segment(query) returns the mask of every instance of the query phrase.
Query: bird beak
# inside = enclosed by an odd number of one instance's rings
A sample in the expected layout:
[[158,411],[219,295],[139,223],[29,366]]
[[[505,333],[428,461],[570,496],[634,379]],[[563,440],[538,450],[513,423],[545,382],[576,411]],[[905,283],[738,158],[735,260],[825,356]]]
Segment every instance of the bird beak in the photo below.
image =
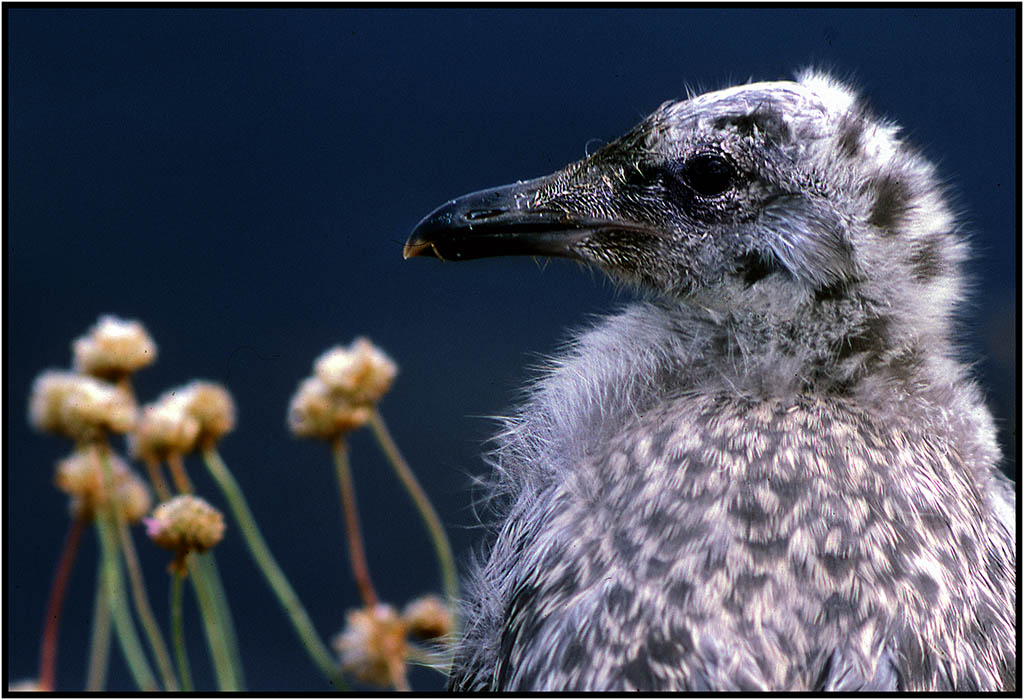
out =
[[536,255],[555,257],[576,257],[574,246],[593,232],[596,223],[564,212],[547,209],[536,205],[538,191],[550,178],[545,177],[472,193],[450,201],[434,210],[415,227],[404,247],[403,257],[431,256],[444,260],[464,260],[495,256]]

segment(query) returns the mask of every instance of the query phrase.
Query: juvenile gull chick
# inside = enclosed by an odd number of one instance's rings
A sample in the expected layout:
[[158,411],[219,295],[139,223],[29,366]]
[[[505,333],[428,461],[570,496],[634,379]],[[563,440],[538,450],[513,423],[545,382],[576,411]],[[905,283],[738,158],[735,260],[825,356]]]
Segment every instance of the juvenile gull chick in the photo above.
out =
[[441,206],[416,226],[404,254],[455,260],[510,254],[560,256],[587,262],[640,289],[645,298],[579,335],[529,391],[528,399],[506,426],[493,459],[503,510],[490,553],[474,574],[451,686],[469,690],[777,689],[982,690],[1013,688],[1017,669],[1015,619],[1015,497],[996,467],[1000,459],[992,419],[953,344],[952,314],[964,294],[960,268],[967,252],[931,164],[900,140],[896,127],[872,116],[850,90],[822,74],[806,73],[798,81],[749,84],[665,104],[625,136],[553,175],[468,195]]

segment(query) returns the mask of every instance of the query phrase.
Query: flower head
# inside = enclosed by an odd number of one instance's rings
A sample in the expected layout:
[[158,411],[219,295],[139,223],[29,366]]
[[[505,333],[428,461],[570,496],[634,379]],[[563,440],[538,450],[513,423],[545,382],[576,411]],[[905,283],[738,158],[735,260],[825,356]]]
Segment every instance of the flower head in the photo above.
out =
[[141,521],[150,510],[152,506],[152,498],[149,488],[144,480],[136,472],[131,471],[128,478],[119,484],[117,488],[117,504],[125,521],[131,524]]
[[137,428],[130,437],[130,448],[133,455],[144,460],[164,460],[168,454],[181,454],[189,452],[194,446],[200,430],[199,422],[188,413],[188,398],[181,393],[172,391],[164,394],[156,402],[143,407]]
[[61,412],[64,424],[70,435],[86,439],[90,438],[100,431],[108,431],[116,433],[126,433],[133,429],[137,415],[137,407],[131,395],[126,391],[114,385],[86,376],[81,376],[71,391],[64,396],[61,405]]
[[386,686],[395,682],[395,672],[403,673],[407,646],[407,629],[405,623],[392,606],[378,603],[376,606],[350,610],[346,615],[346,628],[334,639],[333,644],[339,655],[342,670],[349,672],[362,681],[379,686]]
[[29,409],[29,421],[34,428],[42,432],[64,433],[61,407],[65,396],[74,389],[81,376],[71,372],[55,370],[49,370],[38,375],[34,382],[30,396]]
[[315,374],[332,392],[345,397],[351,402],[357,404],[370,404],[378,402],[390,387],[397,373],[397,365],[382,351],[365,338],[359,337],[347,348],[337,346],[323,353],[315,362]]
[[403,612],[403,617],[412,636],[426,640],[446,637],[452,631],[452,616],[446,604],[437,595],[425,595],[408,603]]
[[203,552],[215,545],[222,539],[225,527],[223,517],[220,512],[204,500],[193,495],[178,495],[159,505],[145,521],[148,536],[160,547],[182,553],[193,551]]
[[309,437],[329,440],[366,424],[370,420],[371,406],[354,404],[344,398],[333,394],[319,378],[311,377],[304,380],[290,403],[288,421],[291,431],[298,437]]
[[347,348],[337,346],[323,353],[314,363],[314,376],[304,379],[290,404],[288,420],[290,428],[295,436],[332,439],[364,425],[370,420],[374,407],[391,385],[397,372],[397,366],[389,357],[365,338],[358,338]]
[[105,432],[124,433],[130,431],[135,425],[137,408],[130,394],[116,386],[88,376],[62,372],[48,371],[40,375],[35,381],[30,401],[30,422],[41,431],[58,433],[79,441],[94,440]]
[[73,344],[74,367],[79,372],[106,379],[116,380],[154,362],[157,354],[156,345],[139,321],[127,321],[111,315],[101,317],[88,334],[75,340]]
[[[71,496],[71,511],[77,517],[91,518],[97,511],[105,507],[107,490],[99,454],[93,449],[75,451],[69,458],[59,461],[54,481],[57,487]],[[149,490],[144,481],[116,454],[108,453],[114,484],[114,498],[116,506],[124,520],[129,523],[138,522],[149,511],[152,502]]]
[[183,389],[187,399],[187,411],[198,422],[200,430],[200,442],[209,441],[216,442],[227,433],[234,429],[236,410],[231,396],[225,388],[215,383],[196,380]]

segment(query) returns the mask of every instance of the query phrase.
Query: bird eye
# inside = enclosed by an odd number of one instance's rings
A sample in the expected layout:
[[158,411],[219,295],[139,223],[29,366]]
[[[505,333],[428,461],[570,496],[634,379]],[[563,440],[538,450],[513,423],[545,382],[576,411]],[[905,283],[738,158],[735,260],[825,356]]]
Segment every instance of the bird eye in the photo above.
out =
[[704,196],[714,196],[722,193],[729,189],[733,183],[735,174],[732,166],[725,158],[712,154],[701,154],[691,158],[684,163],[679,174],[684,182],[697,193]]

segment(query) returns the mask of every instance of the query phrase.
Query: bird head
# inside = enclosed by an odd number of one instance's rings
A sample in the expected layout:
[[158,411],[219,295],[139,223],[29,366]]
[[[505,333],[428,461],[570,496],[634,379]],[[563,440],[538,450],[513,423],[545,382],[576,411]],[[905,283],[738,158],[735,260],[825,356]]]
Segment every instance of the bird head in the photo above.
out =
[[551,175],[469,194],[446,203],[421,220],[405,245],[404,257],[423,256],[460,260],[499,255],[538,255],[576,259],[659,297],[722,312],[754,312],[779,320],[827,315],[845,317],[845,325],[830,342],[841,343],[844,336],[884,338],[887,346],[906,344],[890,326],[945,334],[946,318],[961,289],[957,269],[964,252],[931,165],[901,141],[896,127],[874,117],[848,88],[819,73],[807,72],[796,81],[752,83],[666,103],[620,139]]

